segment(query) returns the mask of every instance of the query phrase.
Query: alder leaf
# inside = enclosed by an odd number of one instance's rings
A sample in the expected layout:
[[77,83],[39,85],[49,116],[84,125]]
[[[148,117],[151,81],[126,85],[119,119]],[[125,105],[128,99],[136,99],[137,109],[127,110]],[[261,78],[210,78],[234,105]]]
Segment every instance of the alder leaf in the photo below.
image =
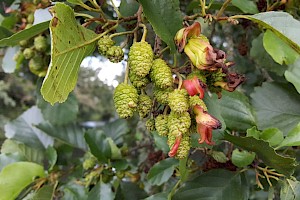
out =
[[246,183],[240,173],[236,173],[222,169],[213,169],[208,172],[204,173],[190,181],[187,181],[175,194],[172,199],[175,200],[184,200],[188,199],[193,200],[195,199],[200,200],[235,200],[239,199],[240,200],[244,200],[249,199],[249,195],[247,191],[243,187]]
[[283,174],[288,177],[292,175],[297,165],[295,158],[287,157],[284,156],[279,154],[270,146],[268,142],[252,137],[243,137],[235,136],[225,133],[224,135],[224,139],[248,151],[255,152],[259,159],[260,159],[268,166],[275,169],[278,172]]
[[266,12],[253,15],[239,15],[238,18],[243,18],[248,19],[259,24],[261,26],[267,29],[269,29],[285,42],[291,46],[294,50],[300,54],[300,36],[299,38],[300,30],[300,22],[297,20],[293,18],[293,16],[288,13],[284,12],[278,12],[272,11],[270,12]]
[[54,16],[50,22],[51,44],[52,44],[51,51],[51,62],[41,88],[41,93],[44,99],[53,105],[54,103],[58,102],[62,103],[67,99],[68,95],[74,88],[77,81],[78,73],[80,65],[83,59],[95,50],[96,33],[81,26],[76,22],[73,10],[68,6],[62,3],[58,3],[51,9]]
[[265,49],[276,62],[282,65],[283,63],[287,64],[291,64],[295,62],[295,61],[299,56],[300,54],[299,54],[292,48],[280,38],[273,33],[272,31],[268,30],[264,33],[263,42],[263,44]]
[[140,0],[139,2],[143,7],[143,11],[145,15],[153,27],[155,32],[170,48],[173,53],[176,51],[175,43],[174,42],[174,38],[177,32],[181,27],[182,29],[182,16],[181,14],[179,4],[180,6],[179,0]]
[[269,128],[277,128],[282,131],[285,136],[293,127],[294,127],[299,123],[300,119],[300,96],[291,84],[286,84],[274,82],[270,83],[266,82],[260,87],[256,87],[251,95],[252,100],[252,104],[256,112],[257,120],[257,125],[259,130],[263,130]]
[[33,26],[27,29],[25,29],[10,36],[2,39],[0,41],[0,47],[9,46],[13,46],[18,45],[18,43],[22,40],[27,40],[44,31],[48,29],[49,25],[49,21],[45,21],[45,22],[40,23]]
[[0,174],[0,188],[1,194],[0,199],[3,200],[10,200],[15,199],[24,188],[34,181],[34,179],[38,177],[42,178],[45,177],[44,167],[35,163],[27,162],[17,162],[6,166],[2,170]]

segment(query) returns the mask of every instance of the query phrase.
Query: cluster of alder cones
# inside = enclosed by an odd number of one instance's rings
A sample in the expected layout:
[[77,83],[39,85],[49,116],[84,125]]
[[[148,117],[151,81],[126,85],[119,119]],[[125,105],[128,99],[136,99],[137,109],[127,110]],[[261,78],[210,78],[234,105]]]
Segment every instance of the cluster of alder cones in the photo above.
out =
[[[226,56],[225,52],[213,48],[206,37],[201,34],[200,24],[196,22],[192,25],[182,29],[177,32],[175,40],[179,52],[184,52],[189,57],[190,65],[181,72],[180,67],[177,69],[168,65],[166,61],[154,55],[151,45],[143,40],[139,42],[134,42],[130,48],[128,62],[128,68],[124,83],[119,84],[116,88],[114,94],[114,101],[116,110],[120,118],[131,118],[137,110],[140,118],[147,118],[146,124],[147,128],[152,131],[156,130],[159,135],[167,137],[170,149],[169,153],[169,157],[184,158],[188,155],[191,145],[190,134],[196,132],[200,134],[199,143],[206,143],[210,145],[215,144],[212,140],[212,130],[221,128],[221,124],[219,120],[209,114],[203,99],[206,91],[217,93],[220,98],[222,89],[230,91],[234,91],[236,87],[244,81],[244,76],[229,71],[229,67],[233,66],[232,62],[226,62]],[[101,39],[98,43],[98,47],[100,54],[107,56],[111,61],[118,61],[122,60],[124,55],[118,50],[111,51],[111,48],[117,49],[111,39],[106,36]],[[128,76],[131,84],[127,82]],[[152,85],[150,91],[148,85]]]

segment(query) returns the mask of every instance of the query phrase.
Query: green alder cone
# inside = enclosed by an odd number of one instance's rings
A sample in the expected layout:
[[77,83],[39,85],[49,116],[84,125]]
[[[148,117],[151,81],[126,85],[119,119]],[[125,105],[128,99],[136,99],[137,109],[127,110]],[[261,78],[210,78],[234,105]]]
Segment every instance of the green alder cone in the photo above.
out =
[[168,103],[169,94],[175,89],[171,88],[163,89],[155,87],[154,86],[153,92],[154,96],[156,99],[156,101],[162,104],[167,105]]
[[173,112],[180,113],[178,114],[185,112],[189,109],[189,103],[188,94],[186,90],[184,89],[175,89],[174,91],[169,94],[168,100],[168,104]]
[[46,75],[47,71],[47,66],[44,59],[42,59],[44,58],[40,56],[36,56],[30,59],[28,64],[29,66],[30,71],[34,74],[40,77],[44,77]]
[[110,37],[106,35],[104,36],[98,40],[98,50],[100,55],[106,56],[106,54],[109,49],[110,48],[115,45],[115,42],[110,38],[108,38]]
[[167,136],[169,131],[168,126],[168,115],[161,115],[163,114],[159,115],[155,118],[155,127],[159,135],[163,136]]
[[154,60],[153,63],[151,70],[150,75],[151,80],[154,82],[155,86],[156,86],[162,89],[165,89],[172,86],[173,84],[173,79],[171,70],[168,66],[165,61],[159,58]]
[[48,46],[47,41],[47,39],[43,36],[38,36],[34,38],[34,47],[37,51],[41,52],[45,52]]
[[[188,156],[190,148],[191,148],[191,144],[190,137],[189,135],[183,135],[181,139],[181,141],[176,154],[175,157],[175,158],[180,159],[186,158]],[[176,139],[176,136],[170,134],[168,137],[168,144],[171,149],[174,144]]]
[[27,16],[27,23],[33,24],[32,23],[34,22],[34,15],[35,14],[31,13]]
[[42,57],[40,56],[37,56],[33,57],[33,58],[29,60],[29,66],[30,70],[36,71],[41,70],[44,66],[44,61]]
[[148,95],[142,94],[140,95],[139,96],[138,107],[138,111],[139,115],[141,118],[145,118],[151,110],[152,106],[152,102],[151,98]]
[[130,71],[129,72],[129,77],[130,81],[134,87],[138,88],[138,89],[146,87],[148,83],[149,85],[150,81],[148,77],[148,76],[141,78],[135,74]]
[[124,83],[120,83],[116,88],[114,93],[114,97],[113,97],[116,110],[120,117],[121,118],[127,118],[132,117],[137,108],[138,99],[138,95],[137,91],[132,85],[128,85]]
[[19,43],[20,47],[27,47],[29,45],[29,41],[27,40],[21,40]]
[[188,112],[184,112],[180,114],[171,111],[168,117],[168,124],[169,134],[176,136],[176,137],[180,135],[189,135],[189,129],[191,125],[191,118],[189,113]]
[[24,48],[23,54],[25,59],[32,59],[30,58],[34,57],[35,53],[34,50],[33,50],[30,48],[26,48],[25,50]]
[[204,111],[207,111],[207,107],[203,100],[199,98],[200,97],[196,95],[194,96],[190,96],[189,99],[189,104],[192,109],[195,105],[197,105],[201,106],[201,109],[202,107]]
[[106,53],[107,58],[112,62],[115,63],[121,62],[124,58],[124,53],[121,47],[119,46],[113,46],[111,47],[110,47]]
[[154,131],[155,129],[155,120],[152,118],[151,118],[147,120],[145,124],[147,130],[150,131]]
[[154,55],[150,44],[146,43],[148,42],[136,42],[130,47],[129,56],[129,64],[131,72],[137,76],[141,77],[142,78],[148,75],[150,71],[152,64]]

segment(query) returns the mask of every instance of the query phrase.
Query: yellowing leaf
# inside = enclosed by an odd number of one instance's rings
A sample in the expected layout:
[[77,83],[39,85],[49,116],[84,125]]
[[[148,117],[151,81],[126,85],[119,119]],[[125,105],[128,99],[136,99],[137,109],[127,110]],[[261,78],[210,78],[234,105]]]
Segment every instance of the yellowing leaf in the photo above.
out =
[[41,177],[45,177],[44,169],[43,166],[34,163],[28,162],[17,162],[6,166],[2,170],[0,174],[0,192],[1,190],[0,200],[11,200],[16,199],[16,198],[19,194],[26,186],[34,181],[34,178]]
[[74,88],[77,81],[78,73],[80,65],[83,59],[95,50],[96,33],[81,26],[76,22],[73,10],[68,6],[62,3],[58,3],[53,7],[52,12],[54,15],[50,23],[50,29],[52,42],[51,53],[51,62],[41,89],[41,93],[44,99],[52,104],[59,102],[63,102],[67,99],[68,95]]

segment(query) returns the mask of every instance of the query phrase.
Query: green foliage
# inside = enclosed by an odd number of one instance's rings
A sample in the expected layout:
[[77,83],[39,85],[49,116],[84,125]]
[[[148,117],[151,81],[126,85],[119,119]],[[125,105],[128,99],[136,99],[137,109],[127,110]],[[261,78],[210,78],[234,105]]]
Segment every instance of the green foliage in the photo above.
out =
[[156,34],[170,47],[172,52],[175,52],[176,49],[173,41],[176,33],[182,26],[181,25],[181,14],[179,6],[179,1],[177,0],[155,0],[151,1],[145,0],[141,0],[140,2],[143,7],[144,14],[145,14],[147,18],[150,22],[153,27]]
[[49,21],[45,21],[45,22],[40,23],[33,26],[29,28],[14,34],[11,36],[7,38],[4,38],[0,40],[0,47],[9,46],[13,46],[18,45],[20,41],[29,39],[48,29],[49,27]]
[[256,5],[253,1],[249,0],[233,0],[232,3],[233,5],[237,7],[245,13],[254,14],[255,14],[259,12]]
[[4,167],[0,173],[0,185],[1,195],[1,199],[6,200],[15,199],[22,190],[29,184],[35,180],[33,179],[39,177],[41,178],[45,177],[45,173],[43,167],[40,165],[34,163],[28,162],[16,162]]
[[172,175],[174,171],[176,165],[178,165],[178,161],[172,158],[168,158],[154,165],[150,170],[148,174],[148,179],[150,183],[151,184],[156,185],[160,185],[167,181]]
[[[120,6],[113,1],[97,1],[69,0],[52,5],[49,0],[19,1],[4,0],[0,6],[0,119],[0,200],[31,199],[93,200],[98,199],[150,200],[157,199],[214,199],[218,200],[251,199],[299,199],[299,182],[300,110],[299,58],[300,48],[299,2],[293,1],[268,1],[240,0],[225,1],[181,0],[121,0]],[[118,119],[113,96],[117,84],[132,88],[135,96],[147,96],[147,103],[126,100],[126,91],[118,94],[118,112],[131,112],[131,119]],[[163,137],[159,135],[161,127],[152,125],[150,133],[144,125],[159,120],[161,116],[168,116],[168,127],[164,129]],[[124,76],[115,77],[113,82],[102,80],[104,73],[109,80],[116,66],[126,68]],[[52,12],[52,20],[32,25],[43,20],[39,9]],[[184,91],[184,99],[174,95],[174,91]],[[138,115],[136,109],[146,112],[143,120]],[[190,123],[182,123],[182,111]],[[101,67],[96,66],[96,59],[101,62]],[[103,63],[107,64],[108,71],[102,68]]]
[[300,54],[300,40],[298,36],[300,33],[300,22],[292,17],[291,15],[285,12],[264,12],[266,13],[261,13],[251,16],[245,16],[246,19],[249,19],[257,23],[265,28],[269,29],[274,32],[277,36],[283,40],[289,45],[297,52]]
[[80,148],[86,151],[87,147],[87,146],[84,140],[84,136],[82,128],[77,125],[73,123],[70,123],[66,125],[53,125],[50,123],[46,121],[45,121],[35,126],[44,132],[48,135],[59,140],[72,146]]
[[[70,7],[62,3],[59,3],[54,6],[53,11],[55,14],[50,23],[50,28],[52,44],[53,46],[51,52],[51,64],[42,85],[41,92],[42,95],[45,100],[52,104],[58,102],[63,103],[67,98],[69,93],[73,90],[76,85],[79,67],[82,60],[94,50],[96,41],[95,38],[96,34],[92,31],[78,25],[75,19],[74,13]],[[69,38],[66,40],[63,38]]]
[[228,129],[229,128],[235,130],[245,130],[251,127],[256,124],[256,120],[254,115],[253,110],[249,102],[249,100],[246,96],[239,92],[235,91],[236,92],[223,92],[222,97],[219,103],[221,111],[221,115],[225,122]]
[[232,163],[238,167],[245,167],[251,164],[255,158],[255,154],[254,152],[250,152],[243,150],[245,151],[240,151],[237,149],[235,149],[232,153]]
[[300,54],[298,53],[281,39],[282,38],[277,37],[272,31],[268,30],[264,33],[263,43],[266,50],[272,57],[276,62],[282,65],[283,63],[288,64],[292,64],[298,58]]
[[248,199],[247,192],[244,190],[242,185],[245,184],[241,177],[242,175],[238,173],[234,173],[229,171],[223,170],[212,170],[212,171],[205,173],[186,183],[185,186],[178,190],[178,191],[174,196],[173,200],[182,199],[212,199],[224,200],[231,199],[244,199],[244,200]]
[[258,157],[263,160],[266,165],[271,167],[275,169],[280,173],[281,173],[289,177],[293,174],[296,166],[296,162],[294,158],[287,157],[277,154],[273,148],[266,142],[265,141],[256,139],[252,137],[241,137],[233,136],[228,134],[224,134],[224,139],[231,142],[236,145],[241,147],[249,151],[255,152]]
[[300,92],[300,85],[299,78],[300,76],[299,67],[298,67],[300,63],[300,59],[297,59],[294,63],[289,65],[287,70],[286,70],[284,74],[287,81],[288,81],[293,84],[298,92],[299,94]]
[[279,145],[280,147],[285,146],[299,146],[300,144],[300,123],[291,130],[289,132],[282,142]]
[[286,135],[293,127],[299,123],[300,117],[300,110],[298,109],[300,105],[300,98],[297,93],[292,86],[287,84],[273,83],[264,83],[261,87],[257,87],[251,95],[252,101],[253,106],[256,111],[257,121],[258,128],[262,130],[271,127],[275,127],[282,131]]

